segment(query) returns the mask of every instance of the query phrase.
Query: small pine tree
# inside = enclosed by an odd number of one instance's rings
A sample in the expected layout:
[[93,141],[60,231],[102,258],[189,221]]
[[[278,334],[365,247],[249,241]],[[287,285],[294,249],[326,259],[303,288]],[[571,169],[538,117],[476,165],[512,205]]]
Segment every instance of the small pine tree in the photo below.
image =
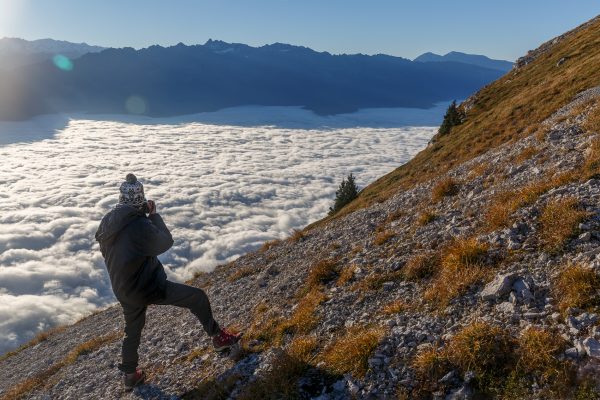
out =
[[346,205],[356,198],[358,195],[359,190],[355,182],[355,178],[351,172],[346,179],[343,179],[336,192],[336,196],[333,207],[330,207],[329,211],[329,215],[332,215],[336,213]]
[[456,101],[453,101],[449,106],[445,115],[442,123],[438,131],[438,135],[444,135],[449,133],[452,127],[458,125],[462,123],[463,116],[456,105]]

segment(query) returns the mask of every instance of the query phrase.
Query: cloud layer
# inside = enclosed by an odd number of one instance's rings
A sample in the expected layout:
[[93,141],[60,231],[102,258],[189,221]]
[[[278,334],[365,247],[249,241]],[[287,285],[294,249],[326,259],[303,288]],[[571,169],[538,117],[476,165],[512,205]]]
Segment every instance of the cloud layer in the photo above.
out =
[[[424,127],[387,128],[335,128],[335,119],[327,119],[327,129],[309,113],[295,112],[291,117],[298,125],[293,129],[278,126],[235,126],[186,120],[122,120],[73,118],[54,135],[41,134],[39,140],[28,143],[13,143],[0,147],[0,185],[0,354],[15,347],[47,327],[71,322],[115,301],[94,234],[101,218],[117,202],[119,185],[128,172],[134,172],[144,184],[147,198],[154,199],[175,240],[173,248],[161,256],[170,278],[179,281],[190,278],[196,271],[207,271],[258,247],[263,241],[287,237],[292,229],[301,227],[326,215],[340,180],[351,171],[356,175],[359,186],[363,186],[406,161],[425,146],[435,129]],[[285,121],[284,109],[276,117]],[[340,126],[348,126],[347,118]]]

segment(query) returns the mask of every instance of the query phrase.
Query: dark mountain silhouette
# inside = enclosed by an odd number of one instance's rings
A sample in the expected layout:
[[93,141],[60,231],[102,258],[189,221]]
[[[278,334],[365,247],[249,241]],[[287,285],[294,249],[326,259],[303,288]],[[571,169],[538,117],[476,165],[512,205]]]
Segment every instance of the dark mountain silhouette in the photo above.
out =
[[454,51],[448,53],[443,56],[429,52],[423,54],[414,59],[414,61],[423,62],[459,62],[502,71],[507,72],[512,69],[513,63],[508,61],[492,59],[482,55],[468,54]]
[[317,52],[308,48],[277,43],[256,48],[245,45],[210,40],[203,45],[187,46],[181,43],[171,47],[152,46],[138,51],[132,48],[109,49],[96,53],[88,53],[73,61],[72,68],[65,70],[57,68],[51,60],[0,73],[0,119],[11,120],[28,118],[37,114],[78,111],[94,113],[138,113],[153,116],[174,116],[243,105],[303,106],[321,115],[355,111],[361,108],[388,107],[407,107],[428,108],[437,102],[462,98],[502,75],[500,71],[462,63],[423,63],[386,55],[335,55],[325,52]]
[[104,47],[89,45],[85,43],[75,43],[50,39],[41,39],[31,41],[19,38],[9,38],[5,37],[0,39],[0,68],[4,69],[8,69],[41,62],[47,60],[51,60],[55,55],[60,54],[72,59],[77,58],[86,53],[103,51]]

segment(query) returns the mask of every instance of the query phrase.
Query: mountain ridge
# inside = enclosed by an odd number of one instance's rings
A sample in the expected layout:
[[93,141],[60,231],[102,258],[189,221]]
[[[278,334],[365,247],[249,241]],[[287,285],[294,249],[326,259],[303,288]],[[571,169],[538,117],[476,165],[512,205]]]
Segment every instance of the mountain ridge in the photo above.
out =
[[424,62],[459,62],[476,65],[492,69],[496,69],[507,73],[513,67],[513,63],[508,61],[493,59],[483,55],[469,54],[455,51],[451,51],[442,56],[431,52],[424,53],[414,59],[413,61]]
[[[0,119],[9,120],[27,119],[35,115],[60,112],[83,112],[109,114],[138,114],[160,117],[190,114],[243,105],[301,106],[322,115],[352,112],[362,108],[395,107],[428,108],[439,102],[465,97],[473,91],[501,75],[500,71],[459,63],[420,63],[397,57],[382,55],[334,55],[298,46],[275,44],[258,47],[207,40],[205,45],[187,46],[181,43],[171,47],[153,46],[138,50],[131,48],[109,48],[99,52],[85,54],[71,62],[64,68],[49,61],[16,69],[0,71]],[[132,99],[139,107],[130,107]]]

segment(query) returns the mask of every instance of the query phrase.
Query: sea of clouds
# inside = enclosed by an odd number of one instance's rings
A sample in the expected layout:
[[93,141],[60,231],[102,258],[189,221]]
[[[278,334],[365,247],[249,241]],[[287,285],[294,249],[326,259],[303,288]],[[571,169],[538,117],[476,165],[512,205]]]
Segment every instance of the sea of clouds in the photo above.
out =
[[249,107],[181,118],[156,119],[106,116],[48,116],[21,123],[0,123],[0,354],[28,340],[40,331],[56,325],[70,323],[115,301],[94,234],[103,215],[116,204],[119,186],[128,172],[134,172],[144,184],[147,198],[154,199],[175,240],[174,246],[160,257],[171,280],[188,280],[196,271],[208,271],[260,246],[264,241],[287,237],[293,230],[325,216],[341,179],[352,171],[361,187],[405,162],[425,146],[435,130],[445,105],[427,111],[371,110],[334,117],[319,117],[298,108],[265,108]]

